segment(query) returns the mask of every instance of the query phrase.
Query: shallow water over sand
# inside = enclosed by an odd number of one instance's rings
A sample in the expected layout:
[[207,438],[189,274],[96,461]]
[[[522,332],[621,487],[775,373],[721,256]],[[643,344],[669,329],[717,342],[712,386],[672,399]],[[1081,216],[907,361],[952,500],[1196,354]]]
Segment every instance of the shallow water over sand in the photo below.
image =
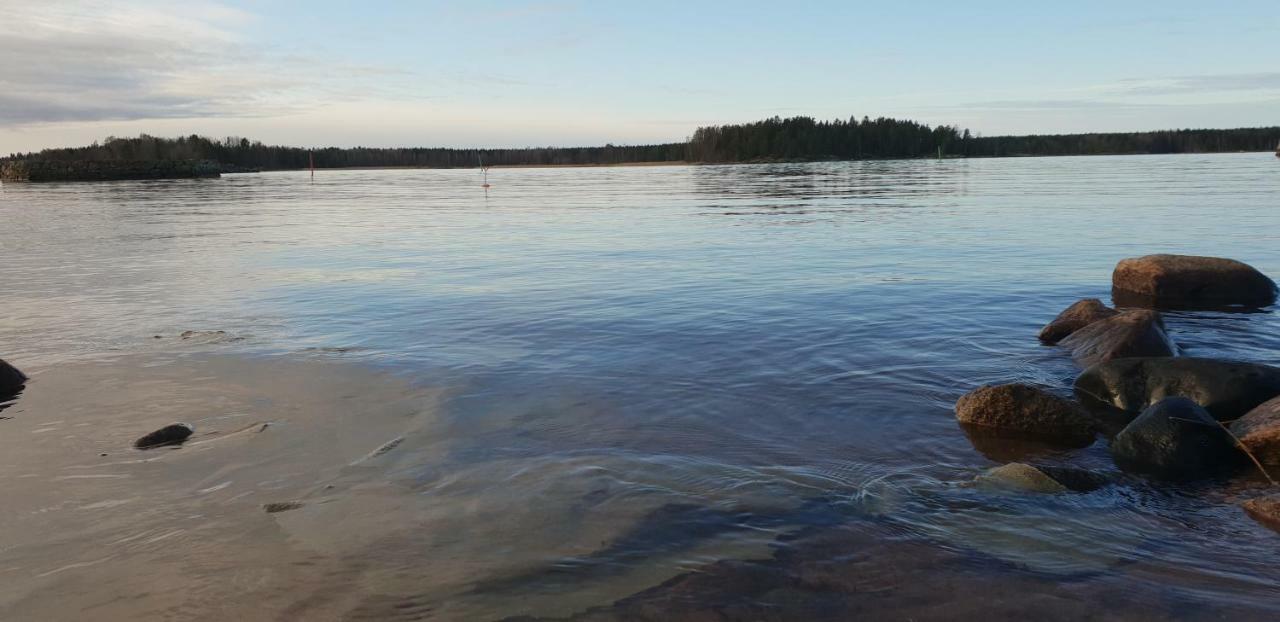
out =
[[[603,619],[714,615],[730,618],[838,619],[856,615],[937,619],[962,615],[1273,618],[1280,614],[1279,535],[1251,521],[1235,504],[1263,486],[1255,477],[1207,488],[1154,487],[1128,478],[1092,493],[1046,496],[999,494],[958,485],[998,462],[1026,457],[1030,448],[969,442],[950,414],[955,397],[981,383],[1017,380],[1067,387],[1077,371],[1065,353],[1035,341],[1038,327],[1078,297],[1109,297],[1109,272],[1118,258],[1159,251],[1231,256],[1280,276],[1280,167],[1268,153],[698,167],[497,170],[486,198],[473,171],[331,171],[227,176],[220,180],[0,186],[0,250],[5,260],[0,353],[35,379],[0,421],[0,619],[56,619],[82,609],[108,619],[494,619],[518,615]],[[1185,353],[1280,364],[1280,322],[1271,308],[1262,314],[1170,312],[1166,323]],[[197,437],[182,449],[134,452],[130,440],[175,419],[197,424]],[[1034,453],[1035,459],[1114,473],[1102,441],[1081,451]],[[261,504],[295,500],[303,507],[267,514]]]

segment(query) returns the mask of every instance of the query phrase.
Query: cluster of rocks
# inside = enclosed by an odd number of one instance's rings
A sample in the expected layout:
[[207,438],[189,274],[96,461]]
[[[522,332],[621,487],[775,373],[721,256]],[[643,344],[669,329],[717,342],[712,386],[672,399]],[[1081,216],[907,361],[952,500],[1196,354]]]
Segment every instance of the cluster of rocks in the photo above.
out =
[[157,160],[135,161],[79,160],[64,161],[42,160],[12,160],[0,162],[0,182],[50,182],[206,178],[219,177],[224,167],[218,163],[207,160]]
[[[1280,368],[1253,363],[1182,356],[1166,327],[1159,309],[1253,309],[1275,303],[1278,289],[1272,280],[1247,264],[1228,259],[1175,255],[1153,255],[1120,261],[1113,274],[1113,298],[1119,308],[1109,308],[1097,299],[1084,299],[1068,307],[1039,332],[1042,343],[1064,347],[1084,370],[1071,386],[1074,399],[1040,387],[1017,383],[981,387],[959,398],[955,415],[966,431],[1016,438],[1028,438],[1068,447],[1088,447],[1099,433],[1108,438],[1110,455],[1122,470],[1157,479],[1180,481],[1224,477],[1252,467],[1271,479],[1266,467],[1280,464]],[[1279,496],[1249,501],[1248,510],[1256,517],[1277,510],[1266,522],[1280,523]],[[1033,489],[1054,490],[1052,474],[1023,464],[1045,476],[1031,475],[1019,466],[1017,481],[1037,482]]]

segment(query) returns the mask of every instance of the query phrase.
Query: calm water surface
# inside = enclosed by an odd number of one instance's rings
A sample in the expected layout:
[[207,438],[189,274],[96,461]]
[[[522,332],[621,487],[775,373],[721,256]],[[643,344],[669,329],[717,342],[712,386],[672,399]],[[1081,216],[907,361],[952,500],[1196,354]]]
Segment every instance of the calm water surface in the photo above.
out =
[[[59,369],[143,357],[237,356],[336,360],[385,372],[442,396],[406,425],[400,445],[337,482],[325,503],[271,516],[295,543],[310,541],[340,577],[325,585],[276,585],[271,596],[301,615],[344,590],[350,598],[326,613],[345,618],[485,619],[509,616],[640,615],[608,605],[691,570],[718,567],[727,578],[711,586],[687,586],[678,605],[653,589],[647,593],[672,610],[714,601],[720,616],[797,618],[907,612],[902,584],[813,583],[802,568],[861,550],[866,559],[837,573],[869,577],[918,557],[926,565],[899,570],[933,594],[980,603],[991,585],[1016,585],[1006,601],[1052,592],[1060,611],[1185,617],[1280,616],[1280,536],[1254,523],[1235,505],[1262,485],[1248,479],[1205,489],[1170,489],[1127,480],[1085,495],[994,495],[957,484],[1027,449],[970,443],[950,411],[957,396],[984,382],[1027,381],[1066,388],[1078,371],[1062,351],[1037,344],[1035,332],[1061,309],[1081,296],[1109,299],[1110,268],[1122,257],[1161,252],[1230,256],[1280,276],[1280,165],[1270,153],[685,167],[494,170],[487,197],[474,170],[358,170],[230,175],[218,180],[0,186],[1,355],[39,377]],[[1167,323],[1186,353],[1280,364],[1280,320],[1271,309],[1258,314],[1170,313]],[[89,583],[125,557],[34,580],[42,571],[84,561],[41,545],[76,538],[49,532],[0,547],[0,570],[32,591],[7,595],[14,612],[38,611],[39,591]],[[1035,455],[1036,459],[1114,473],[1102,440],[1089,449]],[[742,560],[789,578],[764,591],[732,570]],[[218,584],[225,570],[192,571],[192,583]],[[197,343],[175,337],[184,330],[227,331]],[[828,540],[853,526],[870,541]],[[846,599],[814,611],[814,592]],[[0,427],[19,430],[22,400]],[[380,483],[395,483],[396,493],[367,491]]]

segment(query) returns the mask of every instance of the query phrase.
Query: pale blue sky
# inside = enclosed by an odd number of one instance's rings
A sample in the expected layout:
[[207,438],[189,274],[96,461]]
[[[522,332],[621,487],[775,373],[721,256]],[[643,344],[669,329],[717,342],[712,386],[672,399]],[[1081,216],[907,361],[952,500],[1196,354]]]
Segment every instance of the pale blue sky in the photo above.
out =
[[0,58],[0,153],[86,142],[109,135],[205,133],[303,145],[370,145],[509,146],[681,141],[698,125],[802,114],[820,117],[895,116],[967,127],[984,134],[1140,130],[1179,127],[1230,127],[1280,124],[1280,1],[1201,2],[718,2],[430,2],[240,1],[175,3],[144,0],[113,2],[0,0]]

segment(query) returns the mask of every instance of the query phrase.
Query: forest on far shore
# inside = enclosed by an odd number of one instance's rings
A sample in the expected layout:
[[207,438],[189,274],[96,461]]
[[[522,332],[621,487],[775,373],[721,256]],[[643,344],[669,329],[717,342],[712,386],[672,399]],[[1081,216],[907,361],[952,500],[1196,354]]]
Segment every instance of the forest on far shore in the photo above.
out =
[[1008,136],[979,136],[957,127],[929,125],[886,117],[823,121],[802,116],[783,119],[776,117],[756,122],[698,128],[686,142],[651,145],[490,149],[333,147],[317,149],[269,145],[239,137],[218,139],[193,135],[168,139],[143,134],[134,138],[111,137],[88,146],[12,154],[6,159],[119,161],[178,160],[209,160],[221,163],[228,170],[272,170],[308,168],[313,157],[316,168],[387,167],[472,168],[480,166],[549,165],[604,165],[650,162],[738,163],[753,162],[921,158],[1193,153],[1264,151],[1275,149],[1280,141],[1280,127],[1225,129],[1188,129],[1146,132]]

